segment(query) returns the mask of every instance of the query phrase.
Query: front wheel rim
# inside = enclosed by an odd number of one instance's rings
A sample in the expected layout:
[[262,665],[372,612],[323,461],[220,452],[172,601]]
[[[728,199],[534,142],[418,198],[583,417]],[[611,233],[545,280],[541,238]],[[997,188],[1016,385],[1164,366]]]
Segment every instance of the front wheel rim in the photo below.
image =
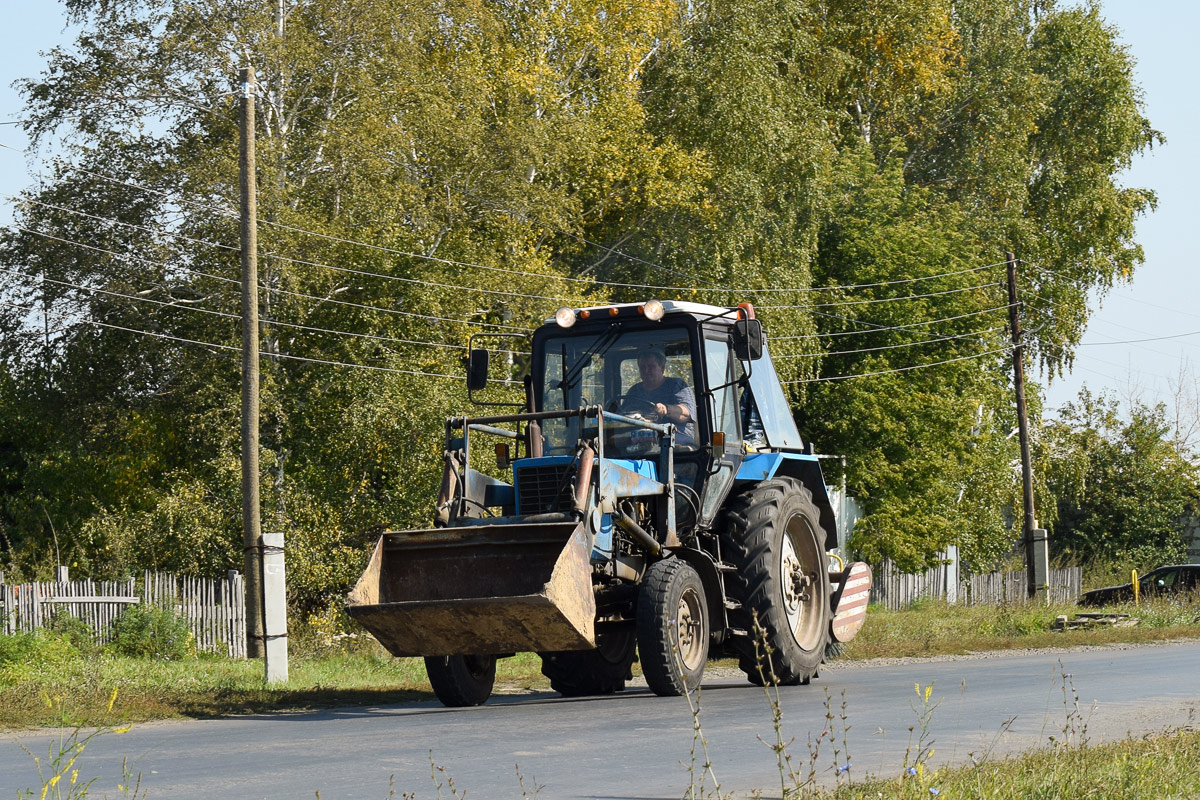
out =
[[704,652],[704,614],[699,595],[694,588],[689,587],[681,594],[677,615],[677,641],[680,660],[686,672],[692,672],[702,664]]

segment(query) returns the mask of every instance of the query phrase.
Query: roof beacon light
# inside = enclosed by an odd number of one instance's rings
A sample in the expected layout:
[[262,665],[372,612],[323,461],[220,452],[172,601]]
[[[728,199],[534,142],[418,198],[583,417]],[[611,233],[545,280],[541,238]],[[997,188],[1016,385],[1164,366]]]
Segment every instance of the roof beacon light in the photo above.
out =
[[570,328],[575,324],[577,317],[576,311],[572,308],[563,306],[559,308],[555,314],[555,320],[558,325],[563,328]]
[[644,304],[642,308],[644,316],[651,321],[658,321],[662,319],[665,311],[663,304],[658,300],[650,300]]

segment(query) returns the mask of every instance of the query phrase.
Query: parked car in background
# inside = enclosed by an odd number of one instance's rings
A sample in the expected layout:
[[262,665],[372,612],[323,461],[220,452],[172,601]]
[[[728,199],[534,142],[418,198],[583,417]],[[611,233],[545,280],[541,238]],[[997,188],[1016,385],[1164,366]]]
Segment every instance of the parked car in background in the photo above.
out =
[[[1143,597],[1191,592],[1200,589],[1200,564],[1161,566],[1138,578],[1139,594]],[[1098,606],[1132,602],[1134,598],[1133,583],[1127,583],[1119,585],[1101,588],[1084,593],[1077,600],[1077,604],[1083,606]]]

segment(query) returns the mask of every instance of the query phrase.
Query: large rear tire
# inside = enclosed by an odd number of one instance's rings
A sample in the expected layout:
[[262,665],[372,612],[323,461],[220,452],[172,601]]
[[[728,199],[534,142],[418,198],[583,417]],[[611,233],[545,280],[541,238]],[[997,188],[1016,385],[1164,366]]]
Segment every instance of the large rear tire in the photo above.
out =
[[731,644],[738,655],[741,668],[753,684],[806,684],[817,675],[828,642],[830,623],[828,568],[825,552],[826,535],[809,489],[793,478],[778,478],[762,482],[734,499],[725,514],[722,555],[738,569],[727,576],[727,591],[742,607],[730,614],[731,621],[751,632],[751,636],[734,639]]
[[707,658],[710,636],[705,592],[699,575],[692,566],[677,558],[669,558],[651,564],[640,584],[637,611],[637,640],[644,677],[652,691],[661,696],[679,696],[694,690],[700,684]]
[[629,629],[597,634],[597,649],[584,651],[563,651],[542,653],[542,672],[550,681],[552,689],[566,697],[610,694],[625,690],[626,681],[632,677],[632,666],[636,652],[635,631]]
[[425,657],[425,664],[430,683],[436,696],[447,707],[460,707],[480,705],[490,697],[494,685],[496,669],[496,656],[456,655],[451,656]]

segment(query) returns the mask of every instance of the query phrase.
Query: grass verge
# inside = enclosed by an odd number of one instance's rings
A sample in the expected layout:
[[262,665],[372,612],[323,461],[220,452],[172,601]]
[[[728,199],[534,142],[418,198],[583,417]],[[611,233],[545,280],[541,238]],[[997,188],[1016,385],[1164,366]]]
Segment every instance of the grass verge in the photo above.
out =
[[889,611],[871,608],[862,630],[844,649],[841,658],[855,660],[883,657],[908,657],[963,654],[982,651],[1151,642],[1200,637],[1200,599],[1190,596],[1109,608],[1104,610],[1124,614],[1138,622],[1130,627],[1102,626],[1087,630],[1057,631],[1052,628],[1058,616],[1071,617],[1080,611],[1073,603],[1042,606],[1030,604],[1012,604],[1001,606],[973,606],[951,605],[938,601],[920,601],[902,611]]
[[1055,748],[1028,753],[1020,758],[989,761],[966,767],[909,773],[893,779],[856,782],[819,795],[830,800],[908,800],[938,798],[972,798],[976,800],[1009,800],[1015,798],[1121,798],[1125,800],[1161,800],[1200,797],[1200,731],[1180,731],[1170,734],[1087,747]]
[[[36,635],[0,636],[0,728],[75,725],[97,726],[156,719],[217,717],[235,714],[385,704],[432,698],[421,659],[393,659],[368,637],[342,638],[333,647],[298,641],[290,661],[290,680],[283,686],[264,687],[262,662],[193,655],[180,658],[133,657],[81,647],[79,637],[49,631]],[[839,660],[969,653],[973,651],[1147,642],[1200,637],[1200,602],[1188,599],[1117,609],[1140,618],[1137,627],[1055,632],[1051,628],[1056,616],[1074,614],[1074,606],[1038,606],[969,607],[927,602],[902,611],[872,611],[860,635],[846,647]],[[497,691],[548,690],[537,655],[526,653],[498,662]],[[60,700],[51,712],[42,700],[43,694]],[[722,659],[713,666],[736,669],[734,661]],[[112,689],[119,690],[116,706],[107,708]]]

